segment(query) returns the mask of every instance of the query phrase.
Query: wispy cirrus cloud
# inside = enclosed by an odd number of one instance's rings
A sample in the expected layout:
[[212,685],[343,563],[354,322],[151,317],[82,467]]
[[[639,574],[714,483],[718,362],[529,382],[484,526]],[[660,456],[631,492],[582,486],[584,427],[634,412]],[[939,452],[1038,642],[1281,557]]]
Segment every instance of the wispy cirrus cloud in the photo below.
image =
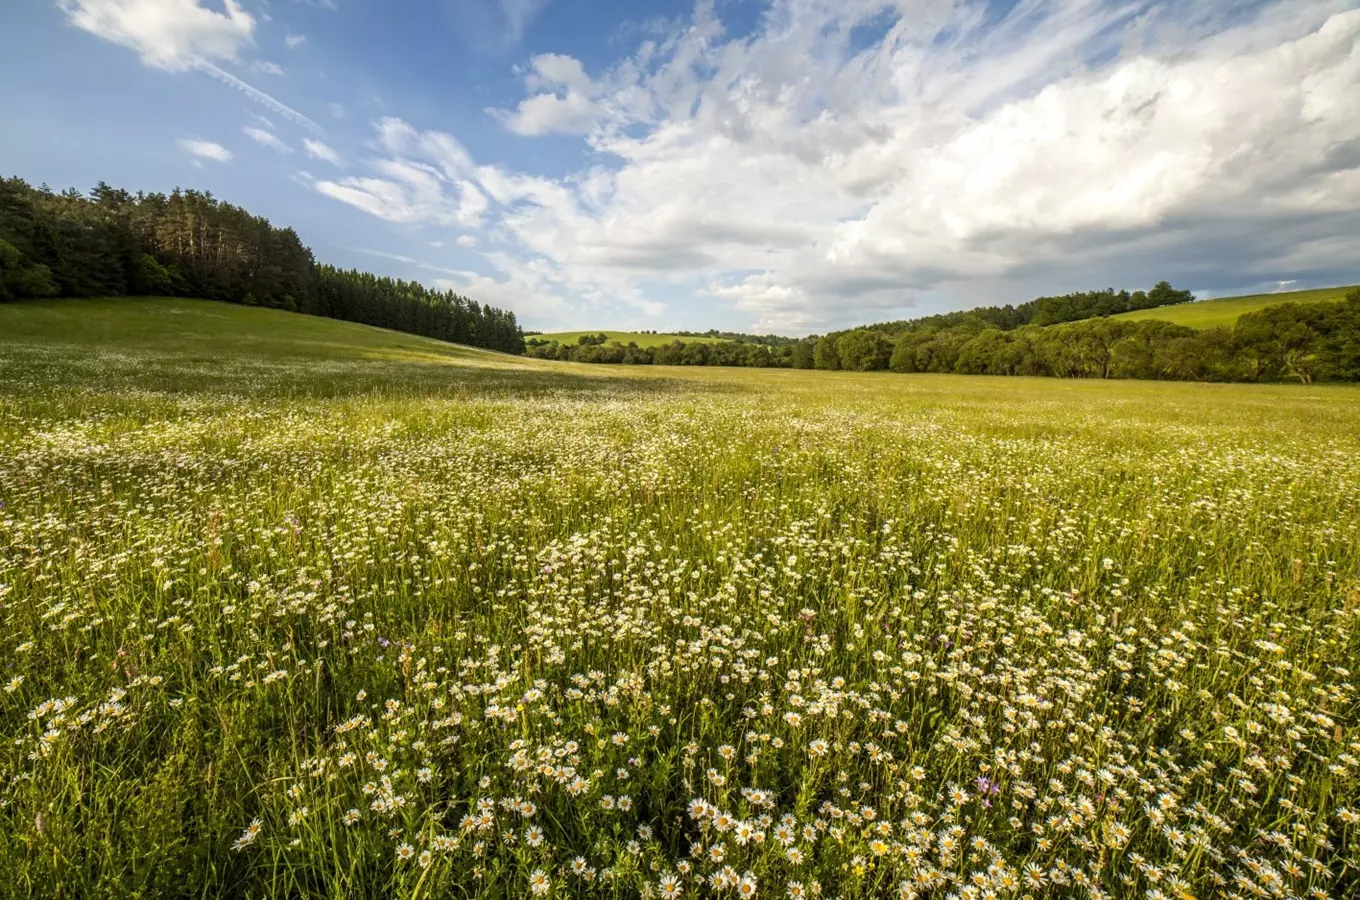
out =
[[475,182],[471,157],[456,139],[441,133],[420,133],[399,119],[385,118],[376,123],[379,148],[389,156],[371,162],[372,175],[345,178],[337,181],[323,180],[315,183],[316,190],[387,221],[399,223],[429,223],[470,227],[478,224],[488,204],[485,195]]

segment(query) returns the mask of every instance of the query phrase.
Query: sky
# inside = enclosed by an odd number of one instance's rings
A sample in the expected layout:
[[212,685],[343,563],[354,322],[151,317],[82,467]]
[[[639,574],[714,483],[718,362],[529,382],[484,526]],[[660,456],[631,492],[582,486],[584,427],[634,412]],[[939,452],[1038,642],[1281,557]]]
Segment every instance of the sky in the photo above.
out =
[[720,329],[801,334],[1076,290],[1149,287],[1163,278],[1202,297],[1360,282],[1360,3],[1344,0],[697,0],[36,0],[8,5],[0,64],[0,173],[62,188],[106,182],[136,191],[197,187],[297,230],[321,261],[419,281],[514,310],[525,328]]

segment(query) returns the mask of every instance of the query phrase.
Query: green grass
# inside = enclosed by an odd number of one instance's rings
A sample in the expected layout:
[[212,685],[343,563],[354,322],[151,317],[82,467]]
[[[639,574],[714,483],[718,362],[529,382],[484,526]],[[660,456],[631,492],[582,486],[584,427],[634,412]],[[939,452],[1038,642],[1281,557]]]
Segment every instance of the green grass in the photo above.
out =
[[976,878],[999,897],[1350,896],[1360,877],[1360,391],[1348,386],[1266,386],[575,365],[524,360],[289,314],[173,299],[0,305],[0,897],[106,898],[657,897],[674,876],[687,897],[740,897],[698,883],[731,871],[764,898],[817,889],[822,897],[964,896]]
[[633,341],[641,348],[652,348],[676,341],[685,342],[705,342],[710,343],[727,342],[726,338],[706,337],[690,337],[673,334],[653,334],[637,332],[598,330],[593,331],[584,331],[556,332],[532,336],[541,339],[555,341],[562,344],[576,345],[580,336],[604,334],[612,341],[616,341],[626,346]]
[[1232,326],[1240,316],[1286,302],[1309,303],[1327,301],[1339,301],[1357,287],[1339,287],[1204,300],[1180,305],[1122,313],[1111,318],[1131,320],[1159,320],[1197,329]]

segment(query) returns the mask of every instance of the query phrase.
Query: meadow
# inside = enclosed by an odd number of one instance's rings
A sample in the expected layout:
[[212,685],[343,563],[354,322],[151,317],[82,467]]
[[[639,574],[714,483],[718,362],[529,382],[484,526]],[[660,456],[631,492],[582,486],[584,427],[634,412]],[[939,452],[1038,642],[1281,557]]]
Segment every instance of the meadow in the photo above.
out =
[[530,360],[290,313],[189,301],[128,299],[0,306],[0,896],[72,898],[815,897],[1353,898],[1360,884],[1360,390],[1347,386],[1205,384],[804,371],[586,366]]
[[1287,302],[1304,303],[1316,303],[1328,301],[1341,301],[1355,286],[1317,289],[1231,297],[1205,300],[1165,307],[1139,310],[1117,314],[1111,318],[1134,321],[1159,320],[1196,329],[1222,327],[1231,328],[1241,316]]

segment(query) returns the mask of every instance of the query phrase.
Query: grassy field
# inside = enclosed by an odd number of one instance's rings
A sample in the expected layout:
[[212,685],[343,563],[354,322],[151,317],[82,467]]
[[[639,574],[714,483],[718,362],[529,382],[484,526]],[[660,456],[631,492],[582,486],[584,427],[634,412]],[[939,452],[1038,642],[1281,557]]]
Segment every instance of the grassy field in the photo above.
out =
[[674,341],[691,342],[722,343],[728,340],[724,338],[708,337],[690,337],[673,334],[653,334],[637,332],[598,330],[586,331],[557,332],[541,334],[536,337],[561,343],[575,345],[581,336],[588,335],[592,336],[603,333],[612,341],[616,341],[626,346],[632,341],[642,348],[650,348],[668,344]]
[[1122,313],[1111,318],[1134,320],[1158,319],[1193,328],[1231,327],[1242,315],[1286,302],[1308,303],[1341,300],[1355,287],[1334,287],[1311,290],[1233,297],[1199,301],[1180,305]]
[[1346,387],[1212,385],[780,371],[592,367],[509,358],[340,323],[207,303],[129,300],[0,306],[0,897],[1176,897],[1352,898],[1360,877],[1360,391]]

